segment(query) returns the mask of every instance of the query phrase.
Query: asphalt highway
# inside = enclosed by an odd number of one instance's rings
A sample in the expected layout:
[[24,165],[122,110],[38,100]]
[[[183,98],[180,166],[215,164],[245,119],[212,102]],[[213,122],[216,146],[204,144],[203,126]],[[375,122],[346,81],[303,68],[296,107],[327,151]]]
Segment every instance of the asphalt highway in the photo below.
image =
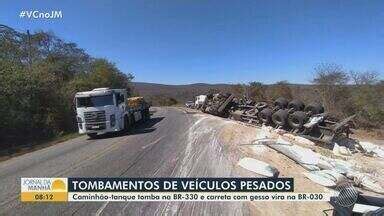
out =
[[87,202],[49,203],[20,203],[20,177],[27,177],[204,177],[231,176],[231,171],[222,156],[216,154],[220,146],[215,136],[215,132],[219,127],[204,127],[201,123],[204,119],[204,115],[196,115],[179,108],[155,108],[150,121],[141,124],[134,128],[128,134],[106,135],[94,140],[83,136],[42,149],[0,162],[0,215],[160,215],[228,215],[249,214],[247,204],[239,202],[235,203],[227,202]]

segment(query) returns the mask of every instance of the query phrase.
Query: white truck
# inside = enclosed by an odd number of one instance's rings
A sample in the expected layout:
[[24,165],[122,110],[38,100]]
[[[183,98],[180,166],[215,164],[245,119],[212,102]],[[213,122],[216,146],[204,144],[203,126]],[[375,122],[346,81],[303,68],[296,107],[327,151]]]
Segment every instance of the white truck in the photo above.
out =
[[203,108],[201,107],[205,104],[207,97],[207,95],[199,95],[195,97],[195,105],[194,105],[196,109],[198,109]]
[[150,119],[149,104],[145,102],[143,98],[141,97],[128,98],[126,89],[121,89],[97,88],[90,91],[76,93],[75,97],[75,101],[77,117],[77,123],[80,134],[85,134],[94,139],[97,135],[109,132],[115,132],[129,129],[134,124],[140,121],[144,121]]

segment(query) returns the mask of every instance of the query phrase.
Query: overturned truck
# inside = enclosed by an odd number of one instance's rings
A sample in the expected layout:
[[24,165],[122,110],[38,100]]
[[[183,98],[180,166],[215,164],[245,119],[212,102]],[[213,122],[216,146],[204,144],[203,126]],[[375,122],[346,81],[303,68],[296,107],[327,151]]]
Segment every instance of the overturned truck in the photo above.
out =
[[234,100],[234,95],[227,93],[223,94],[220,93],[216,94],[211,94],[207,95],[206,99],[201,107],[201,109],[203,112],[218,116],[227,118],[228,117],[229,117],[231,112],[229,111],[234,108],[232,107],[235,105]]
[[265,102],[256,102],[249,99],[239,99],[228,93],[219,93],[215,94],[207,95],[206,100],[201,108],[203,112],[222,117],[229,117],[235,120],[257,125],[266,125],[285,130],[309,139],[315,141],[326,143],[331,143],[339,139],[348,137],[352,133],[350,129],[355,115],[350,116],[342,120],[339,120],[326,113],[323,106],[318,103],[313,103],[306,105],[301,101],[297,99],[290,101],[282,97],[275,100],[272,104]]

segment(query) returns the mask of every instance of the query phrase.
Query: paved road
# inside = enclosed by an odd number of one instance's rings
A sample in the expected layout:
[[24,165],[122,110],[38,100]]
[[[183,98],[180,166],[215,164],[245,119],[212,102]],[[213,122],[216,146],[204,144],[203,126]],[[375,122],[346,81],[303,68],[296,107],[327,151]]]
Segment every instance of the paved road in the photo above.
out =
[[98,139],[89,139],[85,136],[80,137],[37,151],[26,154],[0,163],[0,215],[38,215],[143,215],[176,214],[188,215],[193,214],[210,214],[221,215],[248,214],[247,204],[240,203],[186,202],[112,202],[62,203],[58,204],[40,203],[23,203],[19,202],[20,182],[20,177],[173,177],[230,176],[232,173],[222,156],[217,154],[220,147],[215,136],[215,128],[208,128],[200,124],[205,116],[191,114],[177,108],[155,108],[155,112],[150,121],[132,130],[129,135],[109,136]]

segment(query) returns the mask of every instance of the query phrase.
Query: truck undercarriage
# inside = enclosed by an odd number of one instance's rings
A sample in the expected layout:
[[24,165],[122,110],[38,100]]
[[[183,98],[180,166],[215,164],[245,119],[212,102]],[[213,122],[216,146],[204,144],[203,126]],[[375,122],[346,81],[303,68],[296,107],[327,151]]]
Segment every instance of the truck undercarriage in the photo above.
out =
[[353,125],[353,120],[356,116],[353,115],[341,120],[336,119],[324,111],[324,108],[321,104],[313,103],[306,105],[299,100],[295,100],[289,101],[282,97],[277,99],[272,103],[262,102],[258,102],[248,99],[238,99],[233,94],[225,93],[226,94],[219,93],[215,94],[207,95],[207,99],[201,109],[203,112],[222,117],[229,118],[239,121],[255,125],[265,125],[284,130],[289,132],[317,142],[330,143],[342,138],[348,138],[352,132],[350,129]]

